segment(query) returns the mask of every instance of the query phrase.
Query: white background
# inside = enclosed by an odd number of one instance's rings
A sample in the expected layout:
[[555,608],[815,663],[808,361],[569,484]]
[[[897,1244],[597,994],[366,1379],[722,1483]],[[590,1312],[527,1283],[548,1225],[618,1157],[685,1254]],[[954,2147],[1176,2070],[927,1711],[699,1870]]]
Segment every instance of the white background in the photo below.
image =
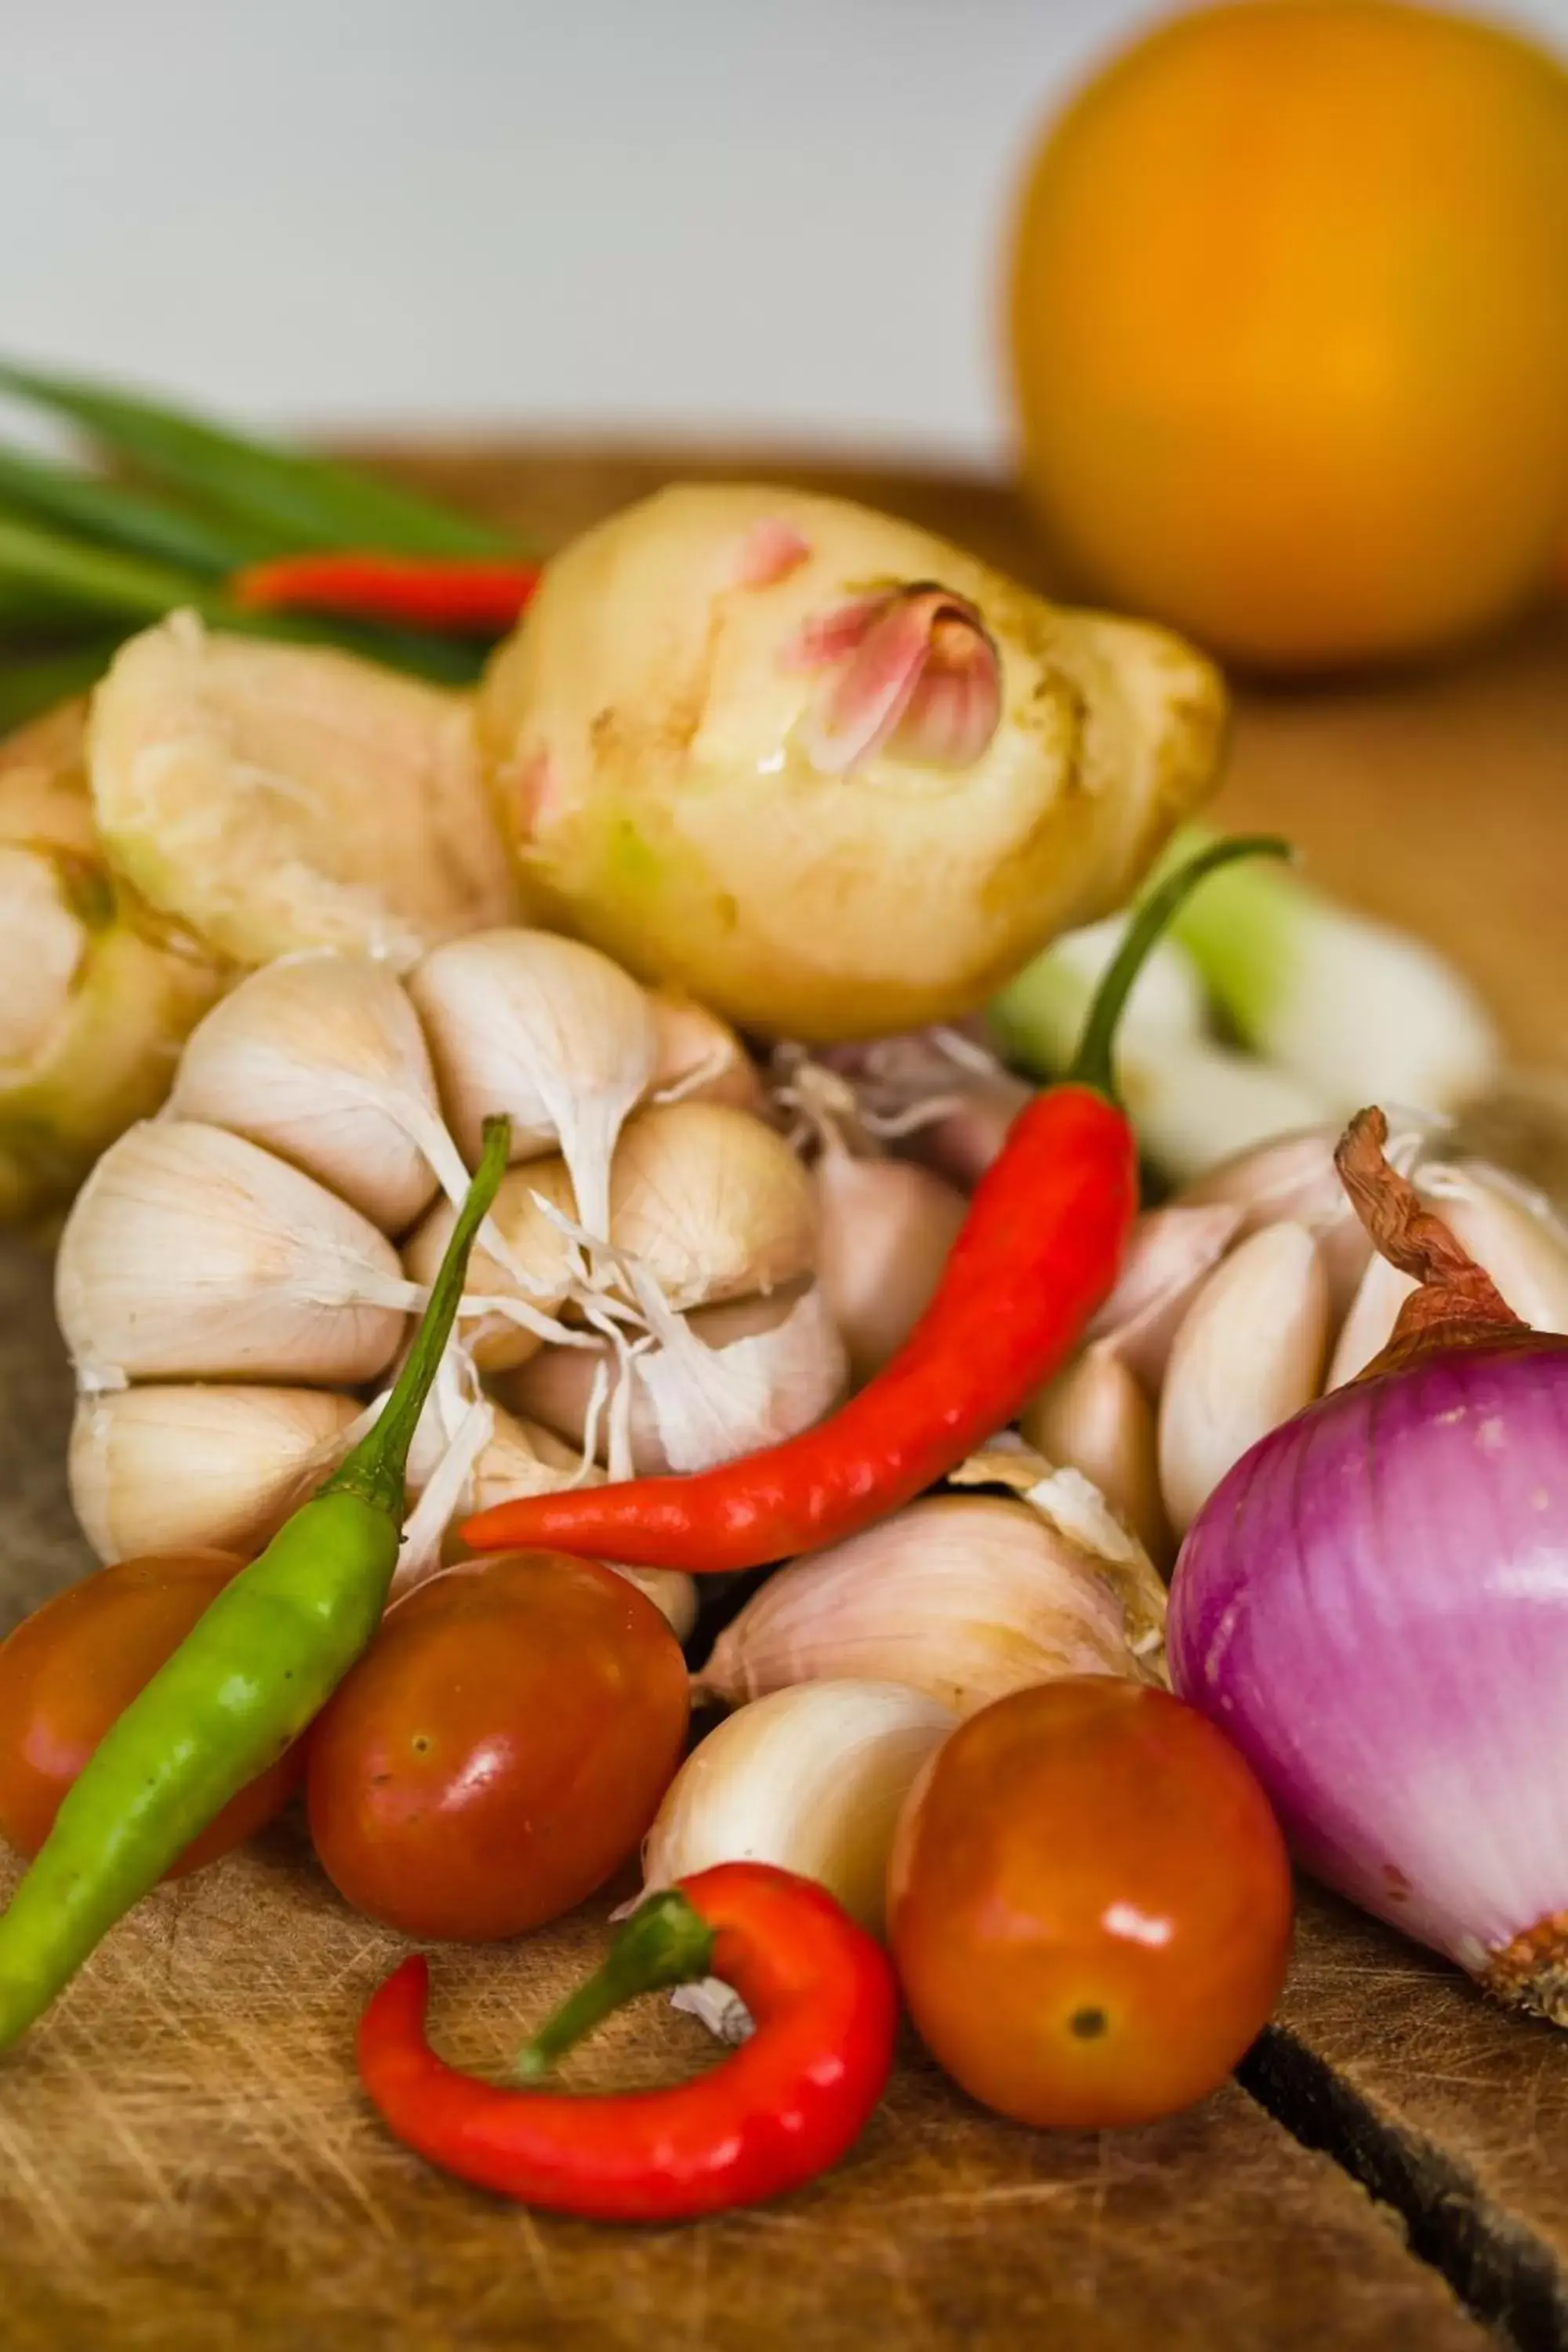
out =
[[[1090,58],[1149,12],[1134,0],[0,0],[0,346],[16,354],[139,378],[260,420],[733,433],[992,457],[1005,440],[994,335],[999,257],[1009,191],[1034,124]],[[1568,44],[1568,0],[1525,0],[1514,12]]]

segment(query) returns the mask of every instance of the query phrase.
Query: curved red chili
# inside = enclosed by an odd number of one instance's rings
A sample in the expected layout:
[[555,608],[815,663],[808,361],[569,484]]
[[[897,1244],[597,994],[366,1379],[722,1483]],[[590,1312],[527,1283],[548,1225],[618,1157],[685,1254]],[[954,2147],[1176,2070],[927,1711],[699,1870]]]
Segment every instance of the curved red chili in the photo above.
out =
[[999,1156],[980,1181],[933,1297],[908,1341],[880,1372],[830,1420],[789,1440],[697,1475],[638,1479],[506,1502],[468,1520],[460,1532],[471,1549],[554,1549],[636,1565],[722,1572],[756,1567],[837,1541],[914,1498],[1002,1428],[1059,1367],[1113,1286],[1140,1198],[1135,1136],[1113,1097],[1110,1056],[1119,1015],[1148,951],[1191,888],[1215,866],[1246,854],[1285,854],[1274,839],[1241,838],[1214,844],[1170,877],[1142,904],[1097,993],[1078,1056],[1066,1080],[1036,1097],[1015,1118]]
[[533,2076],[622,2001],[653,1988],[716,1975],[741,1995],[753,2021],[753,2034],[717,2067],[677,2087],[625,2095],[579,2096],[486,2084],[444,2063],[425,2040],[429,1965],[418,1955],[401,1964],[372,1998],[358,2030],[358,2065],[364,2089],[397,2138],[435,2164],[474,2184],[543,2210],[602,2221],[669,2222],[761,2201],[804,2184],[837,2161],[856,2140],[880,2097],[891,2067],[898,2013],[896,1982],[888,1955],[820,1885],[769,1864],[737,1862],[708,1869],[648,1899],[620,1929],[604,1968],[574,1995],[524,2053],[520,2070]]

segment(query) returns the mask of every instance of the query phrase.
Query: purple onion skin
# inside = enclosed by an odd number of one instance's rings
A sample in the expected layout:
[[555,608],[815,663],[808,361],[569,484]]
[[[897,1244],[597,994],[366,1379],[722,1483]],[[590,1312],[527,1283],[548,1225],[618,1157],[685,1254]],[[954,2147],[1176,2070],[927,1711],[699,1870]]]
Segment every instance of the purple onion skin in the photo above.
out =
[[1325,1883],[1477,1973],[1520,1934],[1568,1909],[1568,1339],[1544,1336],[1532,1346],[1436,1356],[1335,1391],[1264,1438],[1226,1475],[1188,1532],[1173,1581],[1167,1644],[1174,1689],[1230,1735],[1259,1775],[1300,1860]]

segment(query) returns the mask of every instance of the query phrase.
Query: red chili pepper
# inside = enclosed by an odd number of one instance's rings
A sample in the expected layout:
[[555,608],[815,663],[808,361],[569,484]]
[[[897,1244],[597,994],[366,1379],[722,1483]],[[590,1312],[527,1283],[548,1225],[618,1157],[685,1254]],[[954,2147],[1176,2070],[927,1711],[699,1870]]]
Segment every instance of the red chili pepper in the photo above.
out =
[[1110,1049],[1121,1008],[1150,949],[1191,888],[1215,866],[1246,854],[1287,854],[1281,842],[1253,836],[1214,844],[1170,877],[1144,900],[1097,993],[1075,1064],[1064,1081],[1037,1096],[1015,1118],[1001,1152],[978,1184],[933,1298],[902,1349],[834,1417],[792,1439],[696,1475],[644,1478],[505,1502],[467,1521],[460,1533],[471,1549],[552,1549],[632,1564],[705,1572],[746,1570],[833,1543],[899,1507],[941,1479],[1006,1423],[1060,1365],[1112,1286],[1139,1200],[1136,1139],[1111,1090]]
[[256,564],[234,574],[228,584],[234,602],[249,610],[305,610],[458,635],[500,635],[513,626],[539,585],[541,567],[525,562],[480,558],[409,558],[367,552],[306,553]]
[[715,1975],[740,1993],[754,2022],[753,2035],[713,2070],[676,2087],[626,2095],[575,2096],[482,2083],[439,2060],[424,2038],[429,1969],[422,1956],[405,1961],[373,1996],[359,2027],[358,2064],[364,2089],[395,2136],[420,2155],[461,2178],[532,2207],[600,2221],[668,2222],[754,2203],[801,2185],[837,2162],[853,2144],[879,2099],[891,2066],[899,2008],[892,1967],[884,1951],[820,1885],[769,1864],[734,1862],[700,1872],[646,1901],[619,1931],[603,1969],[574,1993],[522,2053],[519,2072],[533,2079],[604,2017],[638,1992]]

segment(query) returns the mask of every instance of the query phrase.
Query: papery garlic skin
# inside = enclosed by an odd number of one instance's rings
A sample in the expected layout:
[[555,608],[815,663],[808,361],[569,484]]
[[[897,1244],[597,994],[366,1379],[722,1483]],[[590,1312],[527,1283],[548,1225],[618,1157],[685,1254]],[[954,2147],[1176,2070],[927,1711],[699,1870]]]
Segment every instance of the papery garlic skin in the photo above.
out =
[[893,1680],[923,1692],[963,1717],[1013,1690],[1069,1673],[1139,1675],[1119,1587],[1088,1553],[1017,1501],[951,1494],[920,1500],[848,1540],[788,1564],[765,1582],[721,1634],[698,1679],[697,1689],[734,1706],[797,1683],[843,1677]]
[[[572,1289],[574,1252],[570,1239],[549,1217],[550,1208],[574,1218],[576,1198],[563,1161],[553,1158],[509,1171],[498,1191],[489,1221],[508,1248],[512,1265],[503,1268],[481,1241],[471,1252],[458,1324],[459,1337],[481,1371],[499,1371],[525,1361],[544,1341],[540,1318],[552,1318]],[[436,1203],[405,1243],[402,1261],[412,1282],[426,1286],[434,1279],[458,1213],[449,1198]],[[530,1310],[526,1319],[507,1309],[510,1301]]]
[[1260,1437],[1301,1409],[1319,1391],[1331,1323],[1327,1277],[1313,1236],[1302,1226],[1287,1222],[1263,1228],[1238,1244],[1199,1291],[1173,1343],[1160,1401],[1158,1438],[1162,1494],[1173,1528],[1184,1532],[1221,1478]]
[[447,1139],[448,1160],[458,1163],[456,1149],[444,1135],[433,1073],[420,1024],[405,992],[389,969],[360,955],[321,950],[277,961],[247,977],[205,1017],[185,1045],[169,1102],[174,1115],[219,1125],[257,1143],[314,1177],[392,1235],[405,1232],[428,1205],[437,1190],[437,1171],[418,1137]]
[[[879,1034],[969,1010],[1056,932],[1121,904],[1174,818],[1208,789],[1217,752],[1223,698],[1215,672],[1164,631],[1057,610],[959,550],[906,523],[831,499],[760,486],[676,486],[612,519],[553,558],[524,625],[493,659],[479,695],[479,732],[530,901],[545,918],[595,941],[647,981],[676,982],[743,1027],[813,1040]],[[837,671],[809,656],[869,594],[919,584],[971,609],[1000,659],[1000,716],[978,757],[946,765],[970,724],[918,757],[895,730],[845,765],[839,736],[823,749]],[[783,571],[745,560],[760,530],[787,529],[805,551]]]
[[310,1485],[328,1475],[362,1411],[359,1400],[331,1390],[195,1383],[144,1385],[79,1397],[70,1440],[68,1472],[72,1507],[99,1559],[110,1562],[147,1553],[205,1548],[248,1552],[269,1538]]
[[361,948],[405,967],[434,941],[510,918],[513,895],[479,771],[468,698],[331,648],[269,643],[209,631],[189,612],[176,614],[122,646],[93,696],[86,746],[96,826],[110,861],[147,903],[243,969],[312,944]]
[[1416,1182],[1423,1200],[1442,1218],[1462,1245],[1491,1276],[1508,1307],[1535,1329],[1551,1332],[1568,1331],[1568,1231],[1543,1198],[1504,1172],[1474,1161],[1458,1164],[1433,1163],[1421,1171]]
[[373,1378],[392,1361],[417,1293],[402,1276],[395,1252],[374,1225],[324,1187],[245,1139],[199,1122],[146,1121],[121,1137],[100,1159],[77,1199],[61,1240],[56,1279],[57,1314],[83,1387],[115,1387],[128,1379],[232,1378],[307,1384],[349,1385]]
[[827,1307],[846,1344],[852,1377],[858,1385],[871,1378],[905,1343],[933,1296],[969,1209],[965,1197],[931,1171],[900,1160],[859,1158],[829,1139],[813,1169],[818,1216],[817,1276]]
[[822,1884],[873,1935],[884,1930],[888,1859],[901,1803],[921,1769],[954,1726],[954,1715],[934,1699],[901,1685],[868,1679],[821,1680],[776,1691],[728,1717],[703,1738],[672,1782],[643,1847],[644,1879],[648,1892],[722,1861],[752,1860],[771,1863]]
[[840,1401],[848,1381],[845,1349],[819,1288],[810,1287],[695,1310],[684,1319],[691,1339],[710,1362],[655,1344],[634,1356],[623,1375],[606,1341],[592,1349],[545,1348],[501,1381],[502,1392],[514,1406],[579,1445],[586,1441],[596,1379],[605,1386],[595,1449],[601,1463],[608,1462],[622,1378],[632,1383],[626,1429],[630,1473],[640,1475],[698,1472],[793,1436],[820,1420]]

